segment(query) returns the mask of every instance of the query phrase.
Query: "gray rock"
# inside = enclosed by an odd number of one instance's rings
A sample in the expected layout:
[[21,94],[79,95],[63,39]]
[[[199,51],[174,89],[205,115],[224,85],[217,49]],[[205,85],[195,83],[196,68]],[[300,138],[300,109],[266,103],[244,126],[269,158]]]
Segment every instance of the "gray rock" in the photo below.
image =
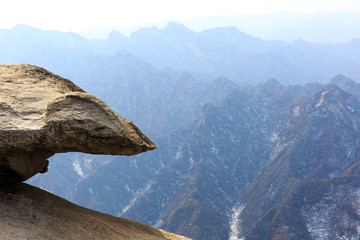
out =
[[106,104],[100,99],[86,92],[68,80],[53,74],[45,69],[30,65],[16,65],[0,64],[0,183],[23,181],[40,172],[46,172],[48,164],[47,159],[56,153],[71,152],[81,152],[95,154],[132,155],[151,150],[156,148],[155,144],[148,138],[130,121],[117,114]]

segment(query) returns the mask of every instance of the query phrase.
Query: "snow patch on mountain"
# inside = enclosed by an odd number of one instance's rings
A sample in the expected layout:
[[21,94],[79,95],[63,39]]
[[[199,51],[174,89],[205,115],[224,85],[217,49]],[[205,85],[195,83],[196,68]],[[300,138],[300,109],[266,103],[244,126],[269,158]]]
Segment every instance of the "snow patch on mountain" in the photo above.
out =
[[334,194],[331,192],[327,192],[324,196],[318,203],[306,208],[301,209],[301,213],[305,220],[307,228],[312,238],[312,239],[316,240],[320,239],[325,240],[330,238],[331,230],[331,219],[336,209],[339,198],[339,194]]
[[[352,204],[353,209],[357,209],[353,214],[357,214],[356,220],[360,215],[360,189],[346,190],[341,188],[339,189],[333,189],[325,194],[319,202],[315,204],[310,206],[306,206],[301,209],[301,213],[305,221],[308,230],[313,240],[325,240],[334,238],[333,234],[335,234],[337,239],[359,239],[360,235],[360,228],[356,228],[357,234],[353,230],[350,235],[348,233],[333,231],[333,228],[344,227],[350,229],[353,224],[354,219],[351,220],[348,214],[343,215],[339,215],[339,210],[344,206],[341,206],[341,201],[344,201],[344,199],[350,200]],[[334,225],[334,221],[335,217],[337,219],[338,223]]]
[[138,199],[139,198],[146,192],[149,190],[152,184],[152,182],[149,182],[144,188],[137,190],[133,199],[131,200],[130,204],[129,204],[122,209],[121,212],[120,212],[116,215],[119,216],[119,217],[131,208],[135,203]]
[[240,227],[241,221],[239,217],[245,207],[244,205],[238,205],[240,206],[235,206],[232,210],[232,212],[230,224],[230,229],[229,240],[242,240],[245,239],[238,236],[241,234],[241,230]]
[[83,172],[80,164],[78,160],[75,160],[73,163],[73,167],[76,173],[82,178],[85,176]]

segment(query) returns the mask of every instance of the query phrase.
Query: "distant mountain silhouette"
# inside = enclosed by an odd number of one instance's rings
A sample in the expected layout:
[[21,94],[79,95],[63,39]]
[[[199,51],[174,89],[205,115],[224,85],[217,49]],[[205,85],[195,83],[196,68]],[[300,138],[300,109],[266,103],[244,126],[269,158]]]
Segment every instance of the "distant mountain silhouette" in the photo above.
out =
[[[225,76],[238,83],[250,83],[254,84],[274,77],[284,84],[289,84],[324,81],[320,79],[329,79],[338,73],[342,73],[350,77],[359,78],[358,67],[359,63],[356,59],[359,47],[359,41],[354,41],[343,44],[328,45],[324,44],[312,44],[304,41],[300,41],[289,44],[281,41],[266,41],[246,34],[233,27],[217,28],[196,33],[189,30],[182,25],[171,22],[163,29],[155,27],[140,29],[132,34],[129,41],[124,44],[120,44],[123,38],[119,38],[118,50],[122,49],[147,61],[159,69],[170,68],[180,71],[187,71],[205,74],[211,78],[219,76]],[[109,53],[96,49],[96,52],[104,54]],[[110,39],[97,41],[107,43]]]
[[234,26],[249,34],[259,37],[266,40],[281,40],[291,42],[303,39],[310,42],[327,43],[331,43],[348,42],[355,38],[360,38],[360,14],[355,12],[330,12],[302,13],[281,12],[270,14],[255,14],[251,15],[241,14],[235,14],[231,16],[216,16],[202,17],[189,21],[181,22],[191,29],[199,31],[216,27],[221,27]]
[[[235,14],[231,16],[204,16],[189,20],[179,20],[178,22],[195,32],[200,32],[204,30],[222,27],[234,26],[242,31],[265,40],[278,40],[288,42],[294,42],[302,39],[309,42],[318,43],[333,43],[348,42],[356,38],[360,38],[360,14],[355,12],[325,12],[305,13],[283,12],[268,14]],[[98,27],[86,29],[79,33],[90,39],[105,39],[111,31],[116,30],[128,36],[133,32],[140,28],[151,26],[155,26],[162,28],[168,23],[164,21],[151,24],[146,24],[122,28],[116,28]]]
[[274,78],[278,79],[282,84],[295,84],[311,82],[324,82],[340,73],[355,79],[360,77],[358,57],[360,41],[356,40],[347,43],[337,44],[312,44],[304,41],[300,41],[290,44],[279,41],[265,41],[246,34],[233,27],[217,28],[196,33],[177,23],[171,22],[162,30],[156,27],[139,29],[128,38],[114,31],[107,40],[97,40],[89,41],[74,33],[64,33],[53,31],[44,31],[24,25],[17,26],[12,29],[0,31],[1,54],[0,61],[8,63],[23,62],[44,66],[64,76],[81,76],[84,69],[95,61],[102,55],[112,57],[120,51],[124,51],[147,62],[159,70],[172,69],[181,73],[185,71],[204,76],[210,81],[222,75],[235,82],[255,84]]

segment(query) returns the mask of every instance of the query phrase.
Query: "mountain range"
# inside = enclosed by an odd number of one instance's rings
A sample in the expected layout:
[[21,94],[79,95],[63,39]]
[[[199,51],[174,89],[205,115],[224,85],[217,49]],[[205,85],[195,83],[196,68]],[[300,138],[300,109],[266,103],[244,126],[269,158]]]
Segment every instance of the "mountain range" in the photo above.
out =
[[[217,28],[200,32],[194,32],[181,25],[171,21],[165,28],[161,29],[154,27],[139,29],[128,38],[117,32],[112,32],[107,39],[89,41],[77,34],[71,32],[65,33],[35,29],[25,25],[19,25],[9,30],[0,30],[1,56],[0,60],[7,63],[28,62],[43,66],[53,71],[80,83],[84,80],[85,74],[90,74],[87,66],[105,67],[109,61],[114,65],[118,62],[128,58],[120,55],[128,55],[132,62],[139,62],[142,66],[147,65],[162,71],[174,70],[180,73],[189,72],[204,81],[210,81],[220,76],[226,77],[237,83],[244,84],[256,84],[274,78],[283,84],[302,84],[310,82],[320,82],[325,83],[339,73],[354,79],[359,79],[359,39],[355,39],[346,43],[330,44],[314,44],[300,40],[292,43],[287,43],[280,41],[265,41],[242,32],[235,27]],[[96,69],[96,71],[109,70],[109,74],[114,73],[112,69]],[[86,85],[88,81],[84,81]]]
[[47,189],[80,205],[114,215],[128,218],[196,239],[314,239],[359,238],[358,224],[358,168],[360,111],[359,107],[360,85],[352,79],[360,79],[358,55],[360,41],[356,39],[342,44],[316,44],[300,41],[291,44],[279,41],[266,41],[246,34],[233,27],[212,29],[196,33],[177,23],[169,23],[164,29],[146,28],[133,33],[130,38],[113,31],[107,39],[89,41],[77,34],[42,30],[23,25],[7,30],[0,30],[0,61],[8,63],[23,62],[38,65],[72,80],[87,91],[100,97],[123,116],[131,119],[157,144],[158,150],[128,158],[75,154],[55,155],[50,162],[49,172],[31,179],[29,183]]
[[[360,34],[360,14],[355,12],[321,12],[307,13],[281,12],[265,14],[235,14],[231,16],[204,16],[189,20],[177,20],[177,22],[196,32],[199,32],[217,27],[225,27],[234,26],[242,31],[254,36],[259,37],[265,40],[281,40],[287,42],[293,42],[302,39],[309,42],[318,43],[331,43],[348,42],[355,38],[359,38]],[[155,26],[162,28],[167,25],[167,20],[159,22],[137,26],[119,28],[99,27],[85,29],[79,33],[89,39],[106,39],[109,33],[116,30],[128,36],[132,33],[140,28]]]
[[320,12],[308,13],[280,12],[268,14],[235,14],[231,16],[202,17],[188,21],[180,22],[189,28],[195,31],[201,31],[205,29],[210,29],[216,26],[220,27],[235,26],[243,31],[266,40],[282,40],[288,42],[292,42],[301,39],[315,43],[333,43],[346,42],[359,37],[360,14],[355,12],[342,12]]

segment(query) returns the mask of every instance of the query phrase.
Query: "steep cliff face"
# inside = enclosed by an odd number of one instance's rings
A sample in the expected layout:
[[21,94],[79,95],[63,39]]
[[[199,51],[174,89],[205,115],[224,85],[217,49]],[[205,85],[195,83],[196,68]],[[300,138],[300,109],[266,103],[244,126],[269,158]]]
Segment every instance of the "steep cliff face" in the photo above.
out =
[[360,236],[358,229],[360,216],[358,212],[359,204],[358,200],[360,187],[359,182],[359,176],[341,176],[330,179],[303,181],[295,184],[293,189],[284,198],[281,202],[270,209],[261,217],[255,223],[245,239],[312,239],[316,240],[327,239],[358,239]]
[[[158,160],[158,166],[152,165],[155,171],[148,175],[138,164],[145,162],[146,157],[137,159],[129,165],[136,173],[148,177],[142,188],[138,193],[120,189],[118,193],[131,195],[130,200],[112,208],[110,212],[137,220],[197,239],[322,239],[330,239],[335,236],[344,237],[356,237],[357,213],[351,213],[356,207],[359,146],[359,101],[356,96],[332,84],[325,86],[314,84],[284,87],[274,79],[254,87],[239,88],[235,86],[220,103],[203,105],[201,116],[192,124],[159,139],[159,147],[167,149],[160,152],[155,151],[151,157]],[[96,200],[99,206],[107,206],[108,200],[101,198],[100,192],[90,193],[87,188],[99,178],[105,179],[111,167],[118,165],[114,160],[109,166],[100,168],[96,173],[78,184],[75,198]],[[346,79],[337,85],[357,84]],[[117,189],[105,181],[103,186],[112,190]],[[346,221],[351,221],[351,226],[346,230],[344,226]],[[321,223],[322,219],[330,219],[327,223]],[[120,182],[123,177],[125,173],[118,177]],[[119,195],[113,191],[112,196]],[[328,230],[332,232],[324,236]]]
[[[241,213],[241,227],[248,239],[270,238],[270,236],[274,239],[287,239],[290,235],[295,239],[330,239],[338,237],[355,236],[352,232],[335,229],[333,220],[337,222],[344,220],[350,212],[344,208],[352,198],[346,194],[358,190],[357,184],[353,184],[357,178],[342,178],[343,172],[358,162],[359,150],[359,102],[356,97],[334,85],[328,85],[317,93],[292,107],[293,116],[289,118],[287,124],[278,134],[270,154],[270,162],[265,166],[247,189],[243,202],[246,206]],[[292,221],[288,220],[293,212],[295,217]],[[324,224],[320,221],[330,221]],[[345,211],[343,215],[339,213]]]
[[[231,216],[244,193],[246,187],[252,180],[257,172],[268,158],[269,150],[273,136],[272,128],[280,119],[279,112],[287,113],[287,107],[295,97],[290,90],[286,91],[277,81],[273,80],[253,88],[245,88],[239,89],[232,85],[232,91],[226,91],[225,99],[213,104],[207,104],[203,107],[201,117],[192,124],[156,141],[162,151],[155,151],[127,164],[127,169],[135,174],[140,179],[147,179],[137,193],[130,190],[133,185],[126,187],[116,187],[112,182],[107,180],[111,173],[110,169],[120,169],[120,162],[114,161],[107,166],[99,169],[95,174],[78,184],[74,199],[85,205],[92,204],[97,209],[143,221],[149,224],[167,229],[198,239],[213,238],[225,239],[229,237]],[[129,198],[128,203],[112,203],[111,198],[125,199],[120,196],[134,196]],[[102,188],[88,190],[91,185],[95,185],[98,178],[103,179]],[[117,177],[117,181],[124,181],[128,173],[124,172]],[[156,159],[151,166],[144,167],[148,158]],[[227,82],[219,79],[217,83],[221,85]],[[113,196],[107,200],[100,196]]]

